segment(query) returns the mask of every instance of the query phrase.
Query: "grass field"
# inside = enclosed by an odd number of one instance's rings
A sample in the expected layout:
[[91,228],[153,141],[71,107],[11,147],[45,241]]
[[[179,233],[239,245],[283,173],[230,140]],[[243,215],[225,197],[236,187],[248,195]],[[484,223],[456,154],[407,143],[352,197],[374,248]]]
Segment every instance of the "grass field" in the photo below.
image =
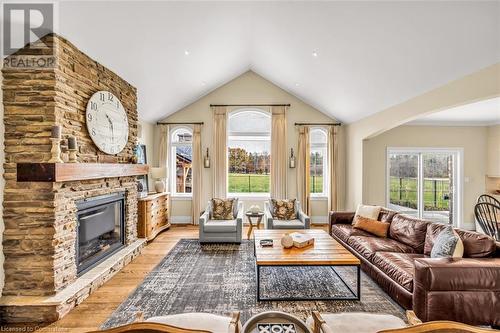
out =
[[[400,177],[391,177],[390,182],[390,199],[391,203],[412,208],[417,208],[417,178],[402,178],[400,183]],[[448,210],[450,201],[444,198],[449,192],[449,179],[444,179],[440,180],[424,179],[424,204],[427,210]]]
[[[270,175],[246,174],[230,173],[228,179],[228,193],[264,193],[269,192],[270,184]],[[323,181],[322,177],[311,177],[311,189],[312,193],[321,193],[323,189]]]

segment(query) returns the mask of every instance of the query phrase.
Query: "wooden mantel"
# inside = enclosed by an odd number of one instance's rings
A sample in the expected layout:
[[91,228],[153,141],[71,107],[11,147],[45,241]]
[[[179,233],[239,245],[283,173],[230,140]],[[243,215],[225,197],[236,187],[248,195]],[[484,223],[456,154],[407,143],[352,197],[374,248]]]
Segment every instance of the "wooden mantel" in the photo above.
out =
[[149,170],[149,165],[140,164],[98,163],[17,163],[17,182],[60,182],[95,179],[118,177],[145,175]]

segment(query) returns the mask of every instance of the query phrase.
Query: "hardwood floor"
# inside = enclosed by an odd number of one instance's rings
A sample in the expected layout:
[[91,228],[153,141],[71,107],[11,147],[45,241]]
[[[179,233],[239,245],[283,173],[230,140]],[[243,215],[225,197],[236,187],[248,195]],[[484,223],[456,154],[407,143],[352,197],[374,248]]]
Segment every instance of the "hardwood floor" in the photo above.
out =
[[[158,235],[156,239],[147,245],[139,256],[119,272],[61,320],[41,329],[40,332],[84,332],[96,330],[142,281],[146,276],[165,256],[175,245],[179,239],[186,238],[198,238],[198,226],[172,226],[169,230]],[[245,227],[243,233],[245,240],[247,233],[247,227]],[[325,225],[313,227],[316,228],[327,229]]]

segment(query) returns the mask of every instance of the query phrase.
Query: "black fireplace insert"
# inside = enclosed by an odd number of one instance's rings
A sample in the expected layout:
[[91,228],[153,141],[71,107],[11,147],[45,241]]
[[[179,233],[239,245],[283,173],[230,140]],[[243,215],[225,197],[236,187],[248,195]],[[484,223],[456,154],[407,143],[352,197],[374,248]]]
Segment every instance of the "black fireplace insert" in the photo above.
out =
[[76,247],[77,274],[80,275],[87,271],[124,246],[124,238],[125,192],[120,192],[107,195],[88,198],[77,202],[77,215],[78,225]]

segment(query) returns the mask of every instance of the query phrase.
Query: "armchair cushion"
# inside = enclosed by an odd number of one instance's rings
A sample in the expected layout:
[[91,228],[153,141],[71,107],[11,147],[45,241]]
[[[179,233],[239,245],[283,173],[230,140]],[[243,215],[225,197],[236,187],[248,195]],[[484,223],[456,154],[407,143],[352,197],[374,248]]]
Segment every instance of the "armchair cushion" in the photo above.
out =
[[234,218],[234,210],[233,206],[234,206],[235,199],[224,199],[214,198],[211,200],[212,212],[212,219],[217,220],[230,220]]
[[[401,319],[392,315],[361,312],[347,312],[345,313],[322,313],[321,316],[325,322],[322,330],[324,333],[329,331],[331,332],[354,333],[375,333],[387,329],[405,328],[406,326],[405,322]],[[313,331],[314,326],[314,321],[312,317],[308,317],[306,321],[307,326]]]
[[[217,333],[226,333],[230,332],[231,317],[222,316],[208,313],[183,313],[164,316],[151,317],[145,321],[164,324],[185,329],[196,330],[202,330]],[[241,324],[238,322],[239,329],[241,330]]]
[[283,220],[293,220],[297,218],[297,213],[295,205],[296,199],[286,200],[281,200],[271,199],[271,204],[272,214],[274,219]]
[[236,232],[237,230],[237,221],[235,220],[208,220],[204,225],[203,227],[205,232],[209,233],[213,233],[224,232],[222,233],[231,232]]
[[273,220],[273,225],[275,229],[290,229],[301,228],[305,228],[305,224],[300,220],[298,219],[295,219],[291,220]]

